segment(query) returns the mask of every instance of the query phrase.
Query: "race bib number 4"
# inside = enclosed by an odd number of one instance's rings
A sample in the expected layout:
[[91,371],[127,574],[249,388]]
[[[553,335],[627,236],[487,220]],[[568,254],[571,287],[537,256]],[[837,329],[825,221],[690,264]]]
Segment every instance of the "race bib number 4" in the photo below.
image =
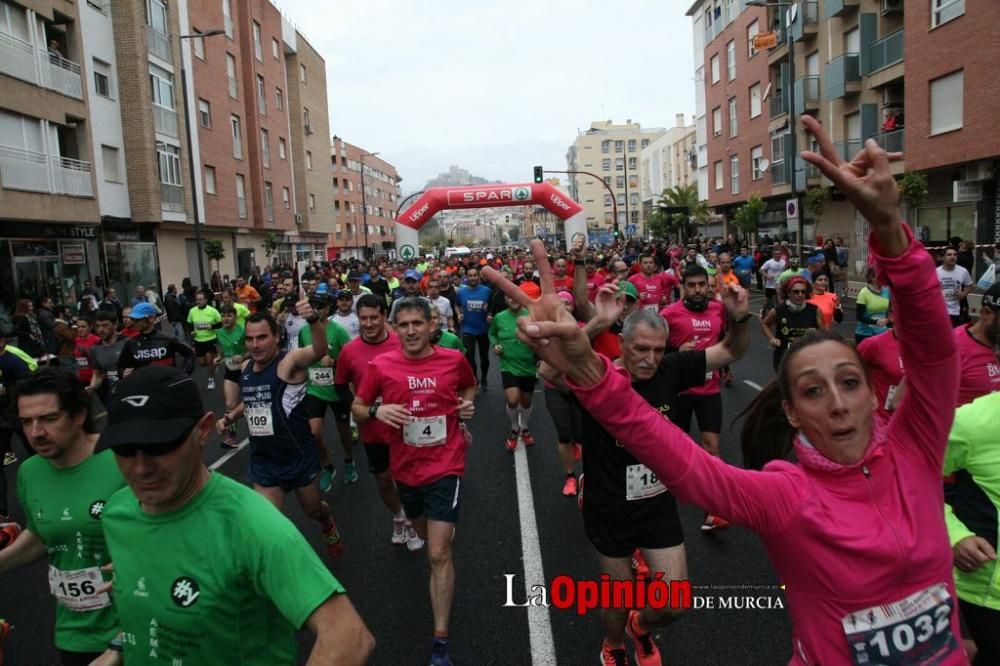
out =
[[245,416],[251,436],[274,436],[274,431],[272,417],[272,409],[268,406],[247,406],[245,412]]
[[309,368],[308,372],[310,382],[316,386],[329,386],[334,384],[334,369],[330,367],[315,367],[313,368]]
[[95,567],[77,570],[62,571],[50,565],[49,572],[49,583],[51,592],[63,606],[71,610],[80,612],[97,610],[111,606],[110,598],[107,592],[98,593],[97,589],[102,586],[104,582],[99,568]]
[[666,492],[666,488],[658,478],[656,474],[643,464],[629,465],[626,469],[626,500],[631,501],[650,498]]
[[939,583],[896,602],[855,611],[841,620],[853,659],[852,663],[858,665],[887,664],[918,664],[932,666],[941,662],[959,648],[950,626],[950,617],[955,605],[944,583]]
[[441,415],[433,417],[415,418],[403,427],[403,438],[405,443],[412,446],[421,447],[439,446],[446,443],[447,436],[446,417]]

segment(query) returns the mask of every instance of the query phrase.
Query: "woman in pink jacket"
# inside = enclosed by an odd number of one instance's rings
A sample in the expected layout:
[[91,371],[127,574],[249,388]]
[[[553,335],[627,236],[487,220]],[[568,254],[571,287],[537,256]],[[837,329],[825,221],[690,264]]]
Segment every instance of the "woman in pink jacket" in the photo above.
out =
[[[802,153],[842,190],[871,224],[870,251],[895,297],[900,350],[908,371],[908,393],[890,422],[876,416],[876,399],[854,346],[830,332],[814,331],[791,346],[781,364],[777,385],[762,393],[750,411],[742,445],[750,470],[733,467],[707,453],[635,394],[626,375],[591,350],[586,338],[559,306],[540,242],[533,245],[544,289],[536,302],[520,294],[531,315],[519,321],[522,335],[548,364],[562,372],[584,407],[679,498],[759,533],[786,591],[794,625],[791,664],[968,664],[961,645],[950,549],[943,515],[942,464],[958,386],[956,350],[931,258],[898,216],[898,192],[889,168],[890,156],[871,140],[851,163],[843,162],[816,120],[803,115],[803,125],[817,138],[821,153]],[[517,289],[487,272],[485,276],[512,295]],[[779,460],[794,447],[797,463]]]

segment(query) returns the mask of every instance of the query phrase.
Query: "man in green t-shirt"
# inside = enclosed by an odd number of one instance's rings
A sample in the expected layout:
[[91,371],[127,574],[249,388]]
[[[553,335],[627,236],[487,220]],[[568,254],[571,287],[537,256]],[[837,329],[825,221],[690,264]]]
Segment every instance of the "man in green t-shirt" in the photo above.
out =
[[[221,295],[221,302],[223,307],[227,305],[232,305],[236,313],[236,320],[240,327],[245,326],[247,319],[251,313],[249,308],[237,300],[232,289],[230,288],[224,290]],[[222,314],[222,306],[218,309]]]
[[[245,344],[245,327],[239,320],[238,306],[246,309],[244,305],[236,304],[223,304],[220,310],[223,325],[216,332],[220,356],[216,356],[216,365],[225,365],[224,382],[225,413],[232,411],[240,402],[240,375],[243,361],[246,355]],[[239,448],[235,423],[231,423],[222,438],[222,447],[230,450]],[[210,374],[214,375],[214,367]]]
[[[328,353],[308,369],[307,388],[304,404],[309,417],[309,426],[319,448],[321,465],[320,488],[324,493],[330,490],[335,473],[329,451],[323,441],[323,422],[328,407],[332,411],[345,456],[345,483],[357,483],[358,475],[353,458],[353,437],[350,425],[350,406],[340,401],[334,386],[335,367],[340,351],[351,339],[346,329],[335,322],[327,321],[332,305],[329,292],[313,292],[310,298],[310,304],[322,320],[327,322],[325,327]],[[301,349],[312,345],[312,336],[309,326],[299,330],[298,344]]]
[[112,599],[120,621],[122,653],[106,652],[107,663],[137,665],[262,663],[287,664],[296,663],[296,631],[307,625],[316,636],[309,662],[364,664],[375,642],[342,588],[295,526],[269,500],[242,484],[208,470],[203,461],[203,447],[214,429],[215,415],[204,408],[194,380],[175,369],[157,365],[137,370],[122,382],[108,408],[108,424],[101,436],[99,448],[110,447],[128,485],[109,499],[103,517],[105,535],[115,572]]
[[490,343],[495,354],[501,359],[501,378],[506,401],[506,411],[510,424],[510,432],[506,441],[506,447],[509,452],[516,450],[519,438],[527,446],[533,445],[535,441],[528,428],[532,410],[532,399],[536,383],[537,359],[532,349],[518,339],[517,332],[517,320],[528,315],[528,310],[509,297],[505,297],[507,309],[500,312],[493,318],[488,333]]
[[436,332],[432,333],[431,343],[442,347],[458,350],[465,354],[467,349],[461,339],[453,333],[440,327],[440,311],[436,305],[431,304],[431,311],[432,315],[431,322],[432,329]]
[[220,312],[208,304],[208,295],[203,291],[198,291],[196,297],[196,304],[189,312],[187,322],[192,325],[194,344],[195,356],[199,365],[205,367],[208,374],[207,390],[214,390],[215,386],[214,371],[217,335],[215,331],[223,326]]
[[13,391],[17,417],[26,441],[38,454],[27,459],[18,470],[17,494],[26,516],[27,527],[12,544],[0,551],[0,574],[31,564],[49,556],[49,587],[56,599],[55,642],[61,665],[88,664],[105,650],[118,631],[118,621],[108,594],[100,589],[104,584],[101,568],[110,562],[102,528],[102,513],[108,499],[125,484],[110,452],[94,453],[98,439],[92,419],[90,395],[74,374],[58,368],[46,367],[19,380]]

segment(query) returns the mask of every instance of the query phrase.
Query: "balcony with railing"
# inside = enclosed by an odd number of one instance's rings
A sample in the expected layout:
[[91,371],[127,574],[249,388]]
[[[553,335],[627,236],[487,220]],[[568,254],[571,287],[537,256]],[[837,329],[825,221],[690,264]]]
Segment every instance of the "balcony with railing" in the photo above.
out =
[[182,186],[164,183],[161,183],[161,210],[171,212],[184,212],[184,194]]
[[796,116],[810,110],[817,110],[820,106],[820,77],[817,75],[799,77],[794,83],[794,103]]
[[93,197],[93,190],[91,175],[91,166],[89,162],[22,149],[0,146],[0,185],[5,189],[57,194],[82,197]]
[[825,0],[824,5],[824,19],[828,19],[837,16],[841,16],[859,7],[860,0]]
[[873,137],[887,152],[903,152],[905,149],[905,129],[902,128],[889,131],[881,131]]
[[171,62],[171,49],[170,40],[168,36],[151,26],[147,25],[147,44],[148,52],[167,62]]
[[900,29],[873,42],[869,48],[869,56],[868,70],[864,73],[867,75],[889,66],[903,61],[903,29]]
[[771,94],[770,99],[770,118],[775,118],[788,112],[788,105],[786,97],[782,91],[778,91]]
[[168,136],[175,137],[179,137],[178,126],[178,117],[176,112],[171,109],[155,104],[153,104],[154,127],[157,132]]
[[31,44],[11,35],[0,33],[0,72],[76,99],[82,99],[82,82],[80,65],[56,53],[35,47]]
[[834,146],[837,153],[844,160],[849,162],[854,158],[857,153],[861,150],[863,142],[859,139],[850,139],[837,142],[835,142]]
[[858,53],[846,53],[825,64],[825,100],[831,100],[840,98],[852,93],[860,92],[860,58]]
[[818,31],[819,13],[818,2],[815,0],[807,0],[798,3],[798,7],[796,11],[795,18],[789,27],[789,33],[792,40],[796,41],[800,41],[805,37],[813,36]]

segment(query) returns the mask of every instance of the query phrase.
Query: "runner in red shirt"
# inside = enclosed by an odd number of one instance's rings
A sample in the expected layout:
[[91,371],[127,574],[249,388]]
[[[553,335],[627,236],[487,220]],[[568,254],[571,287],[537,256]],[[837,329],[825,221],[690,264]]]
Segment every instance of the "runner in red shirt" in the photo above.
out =
[[865,338],[857,347],[858,354],[867,369],[878,402],[876,412],[888,419],[898,406],[902,397],[904,375],[904,367],[895,330],[889,329],[883,333]]
[[591,257],[587,257],[584,261],[584,265],[586,277],[587,295],[587,300],[593,304],[597,291],[606,281],[605,277],[596,271],[596,267],[594,261]]
[[672,298],[671,292],[674,287],[679,286],[679,282],[671,271],[665,270],[659,274],[655,273],[656,263],[652,254],[645,253],[640,256],[640,272],[630,277],[629,281],[636,286],[639,293],[640,305],[648,311],[657,312],[671,302]]
[[977,398],[992,392],[1000,391],[1000,364],[996,352],[997,346],[1000,341],[1000,283],[993,286],[984,294],[979,318],[976,323],[960,326],[954,330],[955,339],[958,347],[961,366],[961,375],[957,407],[971,402]]
[[75,341],[74,354],[77,370],[77,376],[85,385],[89,385],[93,375],[93,368],[89,365],[90,349],[101,341],[100,337],[93,333],[94,319],[86,317],[81,317],[76,320],[77,337]]
[[448,663],[448,625],[454,590],[454,570],[451,551],[459,510],[459,495],[469,437],[461,420],[471,419],[475,410],[476,378],[462,352],[431,345],[431,315],[429,303],[419,298],[404,298],[396,303],[395,326],[401,340],[401,348],[378,356],[371,361],[358,389],[351,411],[359,424],[377,420],[389,426],[390,466],[405,513],[420,536],[427,540],[431,571],[430,590],[434,620],[433,663]]
[[568,269],[568,262],[561,258],[556,260],[553,266],[553,283],[557,291],[573,291],[574,280],[573,275],[567,273]]
[[[377,357],[400,348],[400,339],[387,325],[388,309],[384,299],[372,294],[365,294],[358,299],[357,307],[360,335],[341,349],[336,368],[335,385],[339,400],[346,404],[353,403],[353,392],[361,385],[370,362]],[[376,419],[359,425],[359,434],[365,449],[370,471],[375,477],[379,495],[393,516],[392,544],[400,545],[405,543],[411,551],[419,550],[424,544],[403,512],[396,486],[390,471],[389,443],[391,436],[391,428]]]

